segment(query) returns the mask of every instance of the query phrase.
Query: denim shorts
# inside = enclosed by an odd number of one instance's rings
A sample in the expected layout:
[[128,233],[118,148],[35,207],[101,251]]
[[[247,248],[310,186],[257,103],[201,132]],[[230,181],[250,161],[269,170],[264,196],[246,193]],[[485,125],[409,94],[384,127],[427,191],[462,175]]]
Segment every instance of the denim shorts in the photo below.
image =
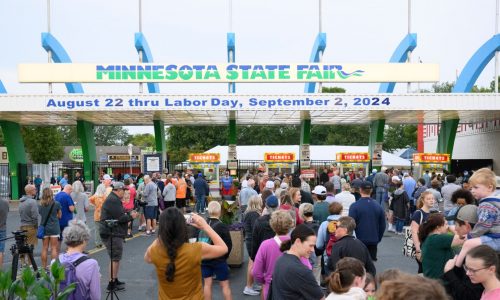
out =
[[480,237],[481,243],[481,244],[490,246],[492,248],[496,251],[499,252],[500,250],[500,238],[493,238],[489,236],[485,235],[484,235]]
[[[5,249],[5,240],[1,241],[0,242],[0,252],[3,253]],[[5,238],[6,236],[6,230],[0,230],[0,240]]]
[[144,214],[146,219],[156,219],[157,206],[145,206],[144,209]]
[[215,274],[215,279],[219,281],[223,281],[228,280],[229,275],[229,271],[228,266],[226,261],[204,261],[206,262],[202,262],[202,276],[203,278],[207,278],[211,277]]

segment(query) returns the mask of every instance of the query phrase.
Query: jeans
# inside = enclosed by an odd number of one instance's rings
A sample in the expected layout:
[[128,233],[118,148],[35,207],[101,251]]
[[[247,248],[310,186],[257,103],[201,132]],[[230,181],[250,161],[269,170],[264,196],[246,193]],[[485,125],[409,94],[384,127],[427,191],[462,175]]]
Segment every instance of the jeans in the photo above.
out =
[[382,204],[384,200],[385,188],[383,187],[376,187],[376,200],[382,207]]
[[205,207],[205,195],[196,195],[196,200],[195,211],[199,213],[204,211]]
[[100,225],[99,221],[94,221],[95,223],[95,228],[94,226],[95,234],[95,239],[94,239],[96,247],[97,246],[102,246],[102,242],[100,234]]
[[404,219],[395,218],[396,222],[395,227],[396,225],[396,232],[400,233],[402,232],[405,221]]

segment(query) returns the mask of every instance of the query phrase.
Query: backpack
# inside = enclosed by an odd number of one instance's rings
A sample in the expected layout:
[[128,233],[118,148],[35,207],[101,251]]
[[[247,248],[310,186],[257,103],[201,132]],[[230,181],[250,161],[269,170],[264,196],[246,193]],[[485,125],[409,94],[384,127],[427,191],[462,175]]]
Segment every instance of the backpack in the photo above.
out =
[[[209,236],[207,234],[204,230],[200,230],[198,234],[198,242],[203,242],[208,244],[213,245],[213,243]],[[209,220],[208,222],[209,226],[211,226],[213,230],[218,223],[219,222],[211,223]]]
[[73,283],[77,283],[76,284],[75,290],[68,296],[67,300],[79,300],[87,298],[87,294],[84,290],[83,286],[78,280],[76,274],[76,267],[83,262],[90,258],[85,255],[80,257],[80,258],[73,262],[66,262],[62,263],[65,269],[65,279],[60,282],[60,291],[62,291],[68,286]]
[[338,220],[332,220],[328,222],[326,229],[326,233],[329,238],[326,248],[326,252],[327,256],[331,256],[332,248],[335,243],[337,240],[337,238],[335,236],[335,232],[337,228],[338,224]]

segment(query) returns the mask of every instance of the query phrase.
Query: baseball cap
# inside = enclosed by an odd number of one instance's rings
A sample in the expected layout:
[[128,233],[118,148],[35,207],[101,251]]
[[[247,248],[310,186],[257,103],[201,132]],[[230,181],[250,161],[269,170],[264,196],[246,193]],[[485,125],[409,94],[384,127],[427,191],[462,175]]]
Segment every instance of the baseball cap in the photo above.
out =
[[272,189],[274,188],[274,182],[272,181],[267,181],[265,187],[265,188]]
[[377,169],[373,169],[372,172],[373,173],[377,173],[378,172]]
[[325,187],[321,185],[317,185],[312,192],[313,194],[320,195],[326,195],[326,189]]
[[401,179],[397,176],[392,176],[391,180],[394,182],[395,181],[401,181]]
[[387,170],[387,167],[383,166],[385,167],[381,167],[381,171],[384,172]]
[[410,176],[409,175],[409,173],[405,172],[403,176],[406,177]]
[[446,217],[446,220],[455,221],[455,220],[466,221],[472,224],[476,224],[478,221],[477,210],[477,206],[468,204],[470,205],[465,205],[459,208],[456,214]]
[[125,186],[124,183],[120,182],[115,182],[112,184],[113,190],[120,189],[125,190],[129,188]]
[[281,183],[280,188],[283,189],[288,189],[288,184],[286,182],[282,182],[284,183]]
[[268,197],[267,196],[266,202],[266,206],[273,208],[278,207],[278,200],[276,196],[272,195]]
[[104,174],[103,179],[106,180],[111,180],[111,176],[108,174]]
[[360,187],[361,189],[365,190],[369,189],[373,189],[373,186],[371,182],[367,181],[363,181],[363,182]]

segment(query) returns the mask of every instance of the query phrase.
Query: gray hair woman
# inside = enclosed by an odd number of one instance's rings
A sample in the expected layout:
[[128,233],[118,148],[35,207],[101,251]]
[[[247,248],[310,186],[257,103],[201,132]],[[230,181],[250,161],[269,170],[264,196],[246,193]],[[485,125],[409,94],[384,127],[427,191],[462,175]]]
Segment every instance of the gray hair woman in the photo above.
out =
[[59,260],[62,264],[66,264],[70,263],[75,265],[75,271],[77,282],[77,286],[75,291],[75,295],[87,295],[87,299],[101,299],[100,279],[99,266],[96,260],[86,256],[83,252],[85,249],[90,238],[90,231],[86,224],[79,220],[69,222],[69,226],[64,229],[63,234],[63,240],[67,247],[66,253],[59,255]]
[[74,218],[76,220],[80,220],[84,222],[86,222],[86,217],[85,213],[89,210],[89,200],[88,196],[84,192],[84,188],[81,182],[77,180],[72,185],[72,190],[71,197],[74,203],[75,203]]

